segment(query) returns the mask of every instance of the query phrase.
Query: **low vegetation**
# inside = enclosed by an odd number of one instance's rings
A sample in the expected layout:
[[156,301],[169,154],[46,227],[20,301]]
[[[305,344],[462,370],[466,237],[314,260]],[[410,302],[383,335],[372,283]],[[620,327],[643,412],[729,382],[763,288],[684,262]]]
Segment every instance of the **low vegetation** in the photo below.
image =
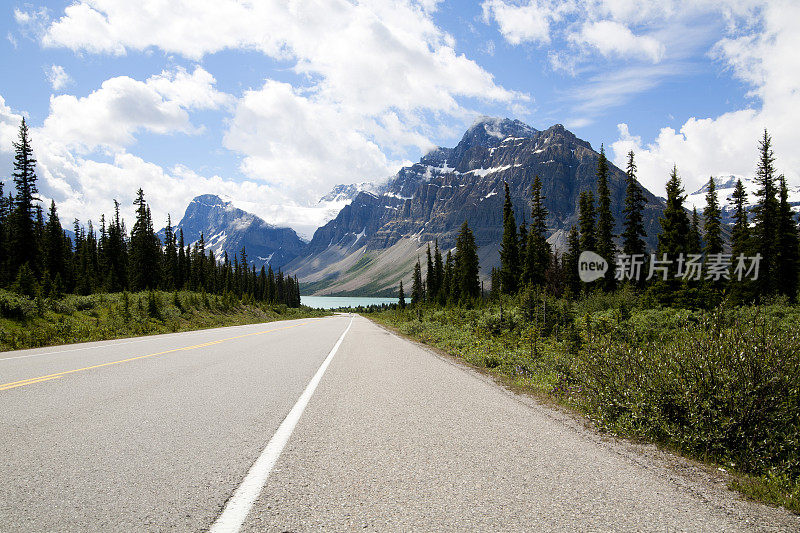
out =
[[101,293],[84,296],[68,295],[58,299],[37,297],[33,298],[0,289],[0,350],[10,350],[80,342],[257,323],[314,316],[326,316],[329,312],[305,307],[292,308],[282,304],[268,304],[246,296],[240,299],[229,293],[214,295],[203,292],[178,291],[174,292],[146,291],[135,293]]
[[586,415],[599,429],[619,435],[655,442],[701,460],[716,463],[739,474],[734,486],[751,496],[800,511],[800,308],[779,301],[759,306],[728,307],[724,305],[708,311],[652,306],[629,290],[598,294],[571,301],[528,290],[513,297],[475,308],[422,306],[377,312],[369,316],[421,341],[444,350],[478,367],[487,369],[526,390],[543,394]]

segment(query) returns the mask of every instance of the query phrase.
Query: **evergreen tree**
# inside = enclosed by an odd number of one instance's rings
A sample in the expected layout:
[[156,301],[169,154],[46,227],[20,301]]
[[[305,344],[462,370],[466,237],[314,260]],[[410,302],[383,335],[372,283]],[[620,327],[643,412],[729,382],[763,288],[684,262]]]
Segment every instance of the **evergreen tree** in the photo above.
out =
[[275,275],[270,264],[268,267],[267,280],[267,301],[270,303],[275,303],[276,299],[277,292],[276,281]]
[[445,303],[449,301],[457,301],[459,295],[458,291],[458,287],[455,281],[455,276],[454,272],[455,268],[452,252],[448,250],[446,257],[444,268],[444,274],[442,288],[442,296],[440,302]]
[[178,255],[175,236],[171,223],[171,216],[168,214],[167,224],[165,230],[165,236],[162,273],[163,271],[162,284],[164,290],[171,291],[176,288],[176,280],[178,265]]
[[44,246],[45,258],[44,266],[50,277],[54,279],[58,275],[62,281],[67,279],[67,269],[66,260],[67,256],[66,241],[63,228],[61,226],[57,212],[55,202],[51,200],[51,204],[48,219],[45,230]]
[[154,232],[150,211],[147,206],[141,187],[137,192],[137,197],[133,204],[137,206],[136,221],[131,232],[130,253],[130,281],[131,289],[136,291],[156,288],[158,284],[161,259],[160,242]]
[[426,278],[425,282],[427,287],[426,295],[429,302],[434,302],[436,297],[437,290],[436,283],[435,267],[431,252],[430,244],[428,243],[426,255]]
[[658,256],[660,260],[663,254],[667,254],[667,258],[673,262],[669,269],[663,296],[669,301],[679,282],[675,279],[676,271],[676,262],[680,254],[686,254],[689,250],[689,237],[691,223],[684,207],[685,196],[675,165],[666,186],[667,198],[665,207],[660,222],[662,231],[658,236]]
[[740,179],[738,179],[732,194],[734,205],[734,211],[733,218],[734,222],[731,234],[731,239],[732,255],[735,257],[741,254],[747,254],[750,250],[750,231],[746,206],[747,200],[747,194]]
[[774,163],[775,159],[771,144],[771,139],[765,129],[763,137],[759,142],[759,148],[760,154],[756,177],[759,188],[756,192],[756,203],[753,208],[753,239],[754,251],[761,254],[760,272],[757,285],[762,296],[776,291],[778,284],[777,271],[775,267],[778,239],[778,204]]
[[504,182],[505,199],[503,210],[503,233],[500,248],[500,271],[501,291],[506,294],[513,294],[517,292],[521,273],[518,242],[517,237],[517,228],[513,210],[513,206],[510,197],[508,183]]
[[458,289],[460,302],[468,303],[480,296],[479,265],[479,259],[477,253],[477,248],[473,234],[465,220],[460,229],[456,242],[456,246],[454,276]]
[[[615,265],[615,246],[613,240],[614,220],[611,208],[611,200],[608,182],[608,163],[604,152],[604,148],[601,144],[601,150],[598,162],[597,174],[598,182],[598,210],[597,215],[596,238],[597,253],[607,261],[609,265]],[[613,268],[609,268],[605,275],[603,287],[606,289],[613,289],[615,282]]]
[[703,212],[705,235],[705,246],[704,251],[707,255],[722,253],[723,245],[721,231],[721,213],[715,183],[712,176],[707,185],[706,206]]
[[798,265],[800,250],[798,246],[798,229],[791,206],[788,200],[788,189],[785,178],[782,174],[779,178],[779,192],[778,225],[777,230],[778,238],[776,270],[776,276],[779,281],[779,292],[789,297],[791,301],[796,301],[798,285]]
[[15,151],[13,166],[13,179],[16,190],[12,218],[9,247],[10,270],[11,276],[16,276],[16,271],[21,265],[28,263],[31,270],[35,274],[38,266],[37,262],[40,242],[37,238],[36,223],[37,207],[39,203],[36,171],[35,167],[36,163],[28,134],[28,128],[23,117],[19,130],[19,141],[12,143]]
[[0,181],[0,287],[6,287],[8,284],[8,255],[9,253],[7,244],[8,220],[9,208],[3,190],[3,183]]
[[542,194],[542,182],[537,174],[532,185],[532,219],[528,234],[528,241],[526,247],[526,255],[524,263],[522,279],[524,283],[532,283],[537,286],[545,283],[545,273],[551,261],[552,250],[546,239],[547,229],[546,219],[548,214],[544,204],[545,198]]
[[522,273],[523,264],[526,260],[527,256],[527,252],[528,234],[527,223],[523,217],[523,221],[519,228],[518,237],[518,244],[520,263],[520,273]]
[[[119,203],[114,199],[115,212],[115,216],[108,229],[108,240],[106,249],[102,251],[105,258],[104,262],[108,265],[108,272],[106,280],[106,287],[109,292],[120,292],[128,288],[128,254],[125,228],[119,214]],[[78,248],[76,240],[76,250]]]
[[398,298],[398,304],[400,309],[405,309],[406,307],[405,297],[402,280],[401,280],[399,285]]
[[434,256],[434,261],[435,289],[435,297],[441,302],[441,294],[443,293],[444,273],[444,268],[441,251],[438,246],[438,240],[435,241]]
[[637,168],[634,159],[634,151],[629,151],[626,173],[626,194],[624,212],[624,230],[622,234],[622,244],[623,252],[628,255],[645,254],[646,244],[643,238],[646,237],[643,220],[643,212],[645,205],[645,198],[636,176]]
[[411,304],[415,307],[419,306],[425,299],[422,279],[421,270],[421,266],[419,258],[415,265],[412,282],[412,289]]
[[582,191],[579,198],[579,215],[580,237],[580,245],[582,251],[596,251],[594,197],[591,191]]
[[573,224],[568,235],[568,250],[564,258],[565,280],[565,284],[571,295],[579,295],[581,288],[581,283],[578,270],[579,264],[579,259],[581,251],[580,238],[577,228]]
[[697,213],[696,207],[693,207],[689,236],[688,237],[687,249],[689,253],[698,254],[702,252],[702,243],[701,241],[699,217]]
[[185,246],[183,230],[181,227],[178,234],[177,253],[177,264],[175,278],[176,289],[183,289],[186,283],[185,271],[187,271]]

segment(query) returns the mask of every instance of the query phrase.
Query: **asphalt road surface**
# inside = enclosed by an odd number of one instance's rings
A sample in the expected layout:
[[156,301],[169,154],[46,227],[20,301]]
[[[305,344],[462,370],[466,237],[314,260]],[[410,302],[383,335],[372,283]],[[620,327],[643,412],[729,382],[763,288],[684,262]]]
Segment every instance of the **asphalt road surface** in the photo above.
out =
[[724,476],[652,448],[601,437],[572,416],[507,391],[487,377],[380,328],[364,318],[341,316],[0,353],[0,531],[348,531],[799,531],[800,519],[783,510],[752,503],[725,489]]

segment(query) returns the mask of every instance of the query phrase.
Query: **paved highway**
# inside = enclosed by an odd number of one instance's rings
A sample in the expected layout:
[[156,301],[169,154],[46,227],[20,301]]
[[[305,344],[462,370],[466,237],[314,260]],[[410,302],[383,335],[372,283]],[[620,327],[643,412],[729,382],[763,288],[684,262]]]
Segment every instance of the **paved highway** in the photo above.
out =
[[535,531],[554,530],[647,531],[798,531],[800,519],[782,510],[747,502],[725,489],[720,477],[652,448],[602,438],[574,418],[503,389],[488,378],[388,332],[364,318],[343,316],[302,320],[4,353],[0,354],[0,531],[395,531]]

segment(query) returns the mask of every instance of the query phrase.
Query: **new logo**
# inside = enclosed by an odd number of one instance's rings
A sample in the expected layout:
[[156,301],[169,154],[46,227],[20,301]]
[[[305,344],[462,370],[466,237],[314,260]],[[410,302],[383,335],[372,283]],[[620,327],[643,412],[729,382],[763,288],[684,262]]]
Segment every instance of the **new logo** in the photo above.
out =
[[587,283],[594,281],[603,277],[608,270],[608,262],[602,257],[596,253],[591,251],[583,251],[579,257],[578,266],[580,280]]

